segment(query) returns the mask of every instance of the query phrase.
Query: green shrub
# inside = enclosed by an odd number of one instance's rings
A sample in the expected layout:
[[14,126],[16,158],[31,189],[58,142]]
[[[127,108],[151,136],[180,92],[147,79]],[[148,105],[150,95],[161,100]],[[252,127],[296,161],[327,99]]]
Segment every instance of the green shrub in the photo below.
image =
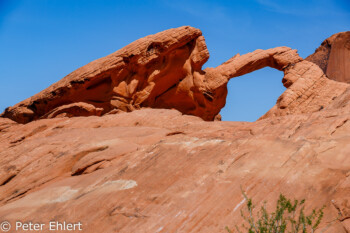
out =
[[[305,233],[309,232],[313,233],[319,225],[324,215],[323,211],[325,206],[319,209],[313,209],[309,215],[305,215],[305,200],[300,201],[287,199],[284,195],[280,194],[279,198],[276,205],[276,209],[273,213],[269,213],[266,209],[265,203],[256,214],[254,218],[254,206],[251,199],[242,191],[242,192],[247,204],[246,212],[241,210],[241,215],[247,226],[243,222],[242,228],[247,230],[244,232],[253,233],[298,233],[300,232]],[[227,227],[225,229],[230,233],[235,232]],[[239,229],[237,225],[236,226],[237,232],[242,233]]]

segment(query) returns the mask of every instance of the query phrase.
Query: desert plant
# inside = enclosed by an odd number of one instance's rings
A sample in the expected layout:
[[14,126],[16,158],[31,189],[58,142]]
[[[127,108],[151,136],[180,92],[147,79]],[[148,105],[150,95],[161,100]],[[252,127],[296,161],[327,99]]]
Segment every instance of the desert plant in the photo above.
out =
[[[287,199],[284,195],[280,194],[279,198],[276,205],[276,210],[269,214],[266,208],[266,201],[255,215],[254,212],[255,207],[252,202],[252,199],[247,196],[242,189],[242,193],[246,201],[246,211],[241,210],[241,215],[243,219],[248,225],[242,224],[242,228],[247,230],[245,232],[252,233],[301,233],[299,232],[305,233],[309,232],[313,233],[319,225],[324,215],[323,211],[325,206],[319,209],[313,209],[309,215],[305,215],[305,200],[295,200]],[[230,233],[235,232],[227,227],[225,229]],[[236,232],[242,233],[236,224]]]

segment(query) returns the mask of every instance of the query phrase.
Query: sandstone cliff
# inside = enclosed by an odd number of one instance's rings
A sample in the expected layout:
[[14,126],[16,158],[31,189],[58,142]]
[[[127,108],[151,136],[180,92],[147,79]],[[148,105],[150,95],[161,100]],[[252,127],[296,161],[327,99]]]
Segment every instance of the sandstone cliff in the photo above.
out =
[[[225,232],[224,227],[241,223],[240,209],[245,206],[240,187],[244,188],[257,204],[262,204],[265,200],[272,205],[281,192],[292,198],[307,199],[307,209],[326,205],[325,214],[320,230],[343,233],[350,232],[350,88],[346,81],[328,77],[328,67],[331,62],[321,63],[316,59],[302,59],[295,50],[285,47],[256,51],[243,55],[237,55],[215,68],[201,69],[209,56],[201,31],[187,26],[169,30],[141,39],[106,57],[95,61],[73,72],[60,81],[34,96],[6,110],[0,119],[0,218],[13,223],[17,220],[47,223],[51,220],[76,222],[81,220],[84,232]],[[225,104],[228,80],[267,66],[272,67],[284,72],[283,83],[287,89],[278,99],[276,105],[256,122],[224,122],[212,121]],[[334,57],[340,57],[338,49],[332,50]],[[349,66],[346,59],[343,64]]]
[[[70,117],[74,116],[105,115],[116,110],[131,111],[142,107],[161,108],[174,108],[185,114],[198,116],[205,120],[213,120],[225,104],[227,92],[227,84],[230,79],[268,66],[284,72],[284,77],[282,81],[287,90],[278,100],[276,105],[264,117],[313,112],[318,111],[328,106],[348,88],[347,84],[329,80],[322,69],[315,63],[304,60],[293,50],[287,47],[281,47],[265,50],[258,50],[241,56],[238,54],[216,68],[201,69],[202,65],[209,59],[209,53],[200,30],[188,26],[168,30],[138,40],[110,55],[92,62],[76,70],[48,88],[28,99],[6,109],[2,116],[20,123],[27,123],[33,120],[40,119],[66,116]],[[337,45],[346,44],[345,39],[338,39],[333,54],[338,54]],[[346,67],[345,62],[349,60],[345,58],[339,66]],[[335,58],[330,60],[330,64],[337,63]],[[341,34],[335,38],[349,38]],[[331,57],[342,57],[346,52],[340,55],[332,55]]]
[[315,51],[315,53],[307,57],[306,60],[310,61],[320,66],[320,67],[327,76],[330,79],[342,82],[350,83],[350,68],[349,64],[350,58],[350,31],[338,33],[334,35],[322,42],[321,46]]

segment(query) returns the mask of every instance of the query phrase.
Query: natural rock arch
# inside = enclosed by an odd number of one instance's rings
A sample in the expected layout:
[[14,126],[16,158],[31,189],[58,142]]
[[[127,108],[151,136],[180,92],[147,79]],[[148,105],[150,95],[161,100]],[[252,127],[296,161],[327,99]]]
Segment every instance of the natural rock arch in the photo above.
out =
[[144,107],[159,108],[174,108],[185,114],[195,115],[207,120],[213,120],[224,106],[226,101],[228,80],[268,66],[284,72],[283,84],[287,89],[279,98],[275,106],[262,117],[276,116],[318,111],[326,107],[348,88],[348,84],[336,82],[328,79],[321,69],[314,63],[303,60],[296,51],[286,47],[281,47],[265,50],[258,50],[241,56],[236,55],[218,67],[202,69],[203,64],[208,60],[209,55],[204,38],[200,30],[187,26],[171,29],[140,39],[105,57],[94,61],[76,70],[41,92],[7,109],[1,116],[9,118],[20,123],[25,123],[42,118],[100,115],[113,113],[117,110],[128,111]]
[[[328,79],[319,66],[311,62],[304,60],[298,55],[296,50],[293,50],[287,47],[278,47],[273,49],[263,50],[258,50],[241,56],[237,55],[221,65],[215,68],[209,68],[204,71],[211,73],[215,78],[216,82],[226,86],[229,79],[249,73],[268,66],[284,72],[284,76],[282,80],[283,85],[288,89],[278,98],[276,105],[260,118],[266,118],[272,116],[279,116],[291,114],[296,114],[319,111],[326,107],[339,96],[345,92],[349,85],[344,83],[334,81]],[[214,83],[209,85],[209,87],[215,89],[218,85]]]

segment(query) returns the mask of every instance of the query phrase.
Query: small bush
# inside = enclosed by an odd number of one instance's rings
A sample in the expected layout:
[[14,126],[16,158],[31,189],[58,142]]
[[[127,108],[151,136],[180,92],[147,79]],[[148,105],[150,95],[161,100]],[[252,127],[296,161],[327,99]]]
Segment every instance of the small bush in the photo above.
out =
[[[266,209],[265,203],[256,214],[256,218],[253,216],[255,207],[252,202],[252,199],[248,198],[243,190],[242,192],[247,204],[246,212],[241,210],[241,215],[247,225],[247,226],[243,223],[241,227],[247,231],[244,232],[253,233],[305,233],[309,232],[313,233],[319,225],[324,215],[323,211],[325,206],[319,209],[313,209],[309,215],[305,215],[305,200],[300,201],[287,199],[284,195],[280,194],[279,198],[276,205],[276,209],[273,213],[269,213]],[[227,227],[225,229],[230,233],[235,232]],[[237,225],[236,227],[237,232],[242,233],[239,229]]]

